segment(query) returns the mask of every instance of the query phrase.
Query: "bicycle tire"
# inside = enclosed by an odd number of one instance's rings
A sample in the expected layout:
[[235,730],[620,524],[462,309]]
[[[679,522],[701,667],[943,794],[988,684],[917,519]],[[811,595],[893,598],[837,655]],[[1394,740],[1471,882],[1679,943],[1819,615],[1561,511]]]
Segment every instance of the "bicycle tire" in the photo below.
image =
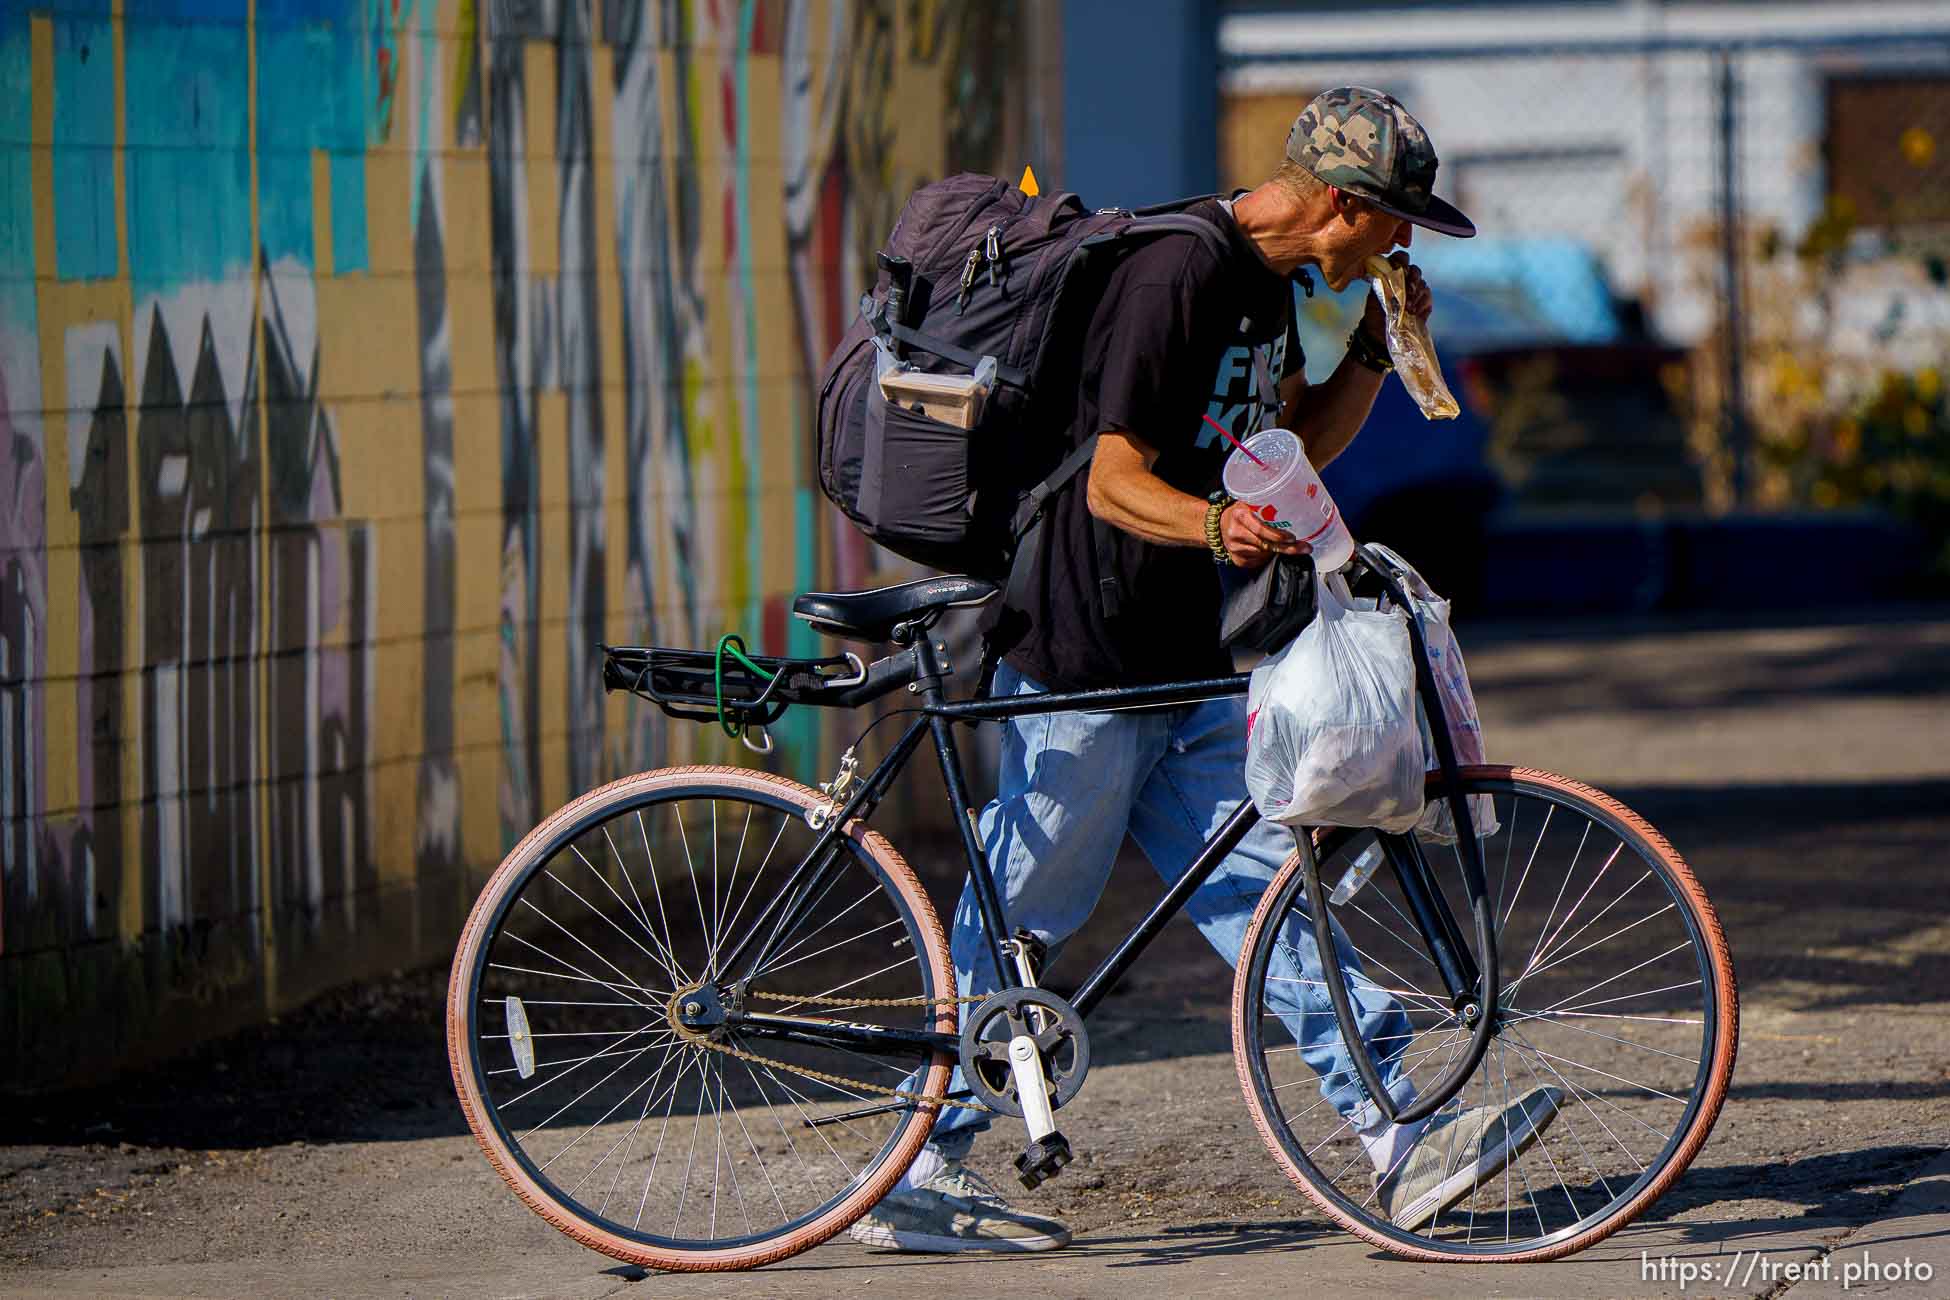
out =
[[[450,978],[447,1018],[449,1059],[459,1100],[471,1130],[493,1168],[530,1209],[575,1241],[614,1258],[647,1267],[684,1271],[719,1271],[758,1268],[809,1249],[848,1227],[892,1188],[920,1151],[941,1108],[931,1102],[901,1107],[879,1155],[833,1198],[777,1229],[731,1246],[687,1245],[626,1229],[603,1218],[548,1179],[499,1119],[480,1049],[483,976],[492,939],[522,890],[578,839],[615,816],[693,798],[721,800],[774,808],[783,814],[780,832],[826,801],[818,791],[776,775],[734,767],[687,766],[641,773],[595,789],[551,814],[517,845],[487,882],[464,927]],[[931,901],[902,856],[878,833],[856,820],[844,832],[851,854],[885,887],[917,953],[926,995],[939,998],[956,988],[947,940]],[[934,1052],[920,1070],[913,1090],[932,1098],[945,1095],[954,1063],[950,1053]],[[954,1033],[957,1018],[952,1004],[911,1012],[939,1032]],[[722,1083],[717,1099],[730,1100]],[[648,1002],[632,1009],[644,1015]]]
[[[1320,1138],[1311,1155],[1277,1093],[1295,1084],[1274,1084],[1268,1060],[1266,1024],[1275,1013],[1267,1009],[1266,988],[1276,948],[1297,902],[1305,903],[1304,874],[1298,853],[1287,862],[1268,887],[1250,925],[1237,968],[1233,1004],[1234,1059],[1248,1108],[1260,1135],[1284,1173],[1323,1213],[1342,1227],[1392,1255],[1423,1262],[1535,1262],[1559,1258],[1587,1248],[1628,1224],[1661,1196],[1686,1169],[1705,1142],[1723,1105],[1734,1066],[1738,1033],[1737,986],[1726,938],[1712,905],[1693,872],[1662,835],[1643,818],[1609,795],[1569,778],[1531,769],[1487,765],[1461,769],[1467,791],[1497,799],[1508,796],[1510,810],[1516,809],[1518,797],[1535,799],[1555,807],[1575,810],[1589,819],[1578,852],[1590,838],[1590,826],[1601,826],[1620,840],[1614,859],[1628,846],[1648,869],[1639,882],[1655,875],[1687,933],[1691,960],[1698,970],[1703,1010],[1697,1031],[1682,1028],[1677,1033],[1700,1040],[1700,1053],[1689,1096],[1669,1098],[1686,1106],[1679,1122],[1663,1142],[1653,1164],[1642,1169],[1626,1189],[1613,1195],[1600,1169],[1599,1183],[1610,1197],[1599,1209],[1583,1215],[1572,1191],[1559,1179],[1573,1217],[1560,1228],[1551,1229],[1538,1209],[1539,1235],[1497,1247],[1475,1242],[1476,1209],[1469,1209],[1469,1239],[1458,1242],[1452,1221],[1449,1237],[1439,1235],[1442,1212],[1428,1226],[1439,1231],[1408,1230],[1398,1227],[1374,1204],[1378,1191],[1363,1201],[1350,1191],[1352,1158],[1335,1177],[1329,1174],[1315,1157],[1330,1144],[1330,1138]],[[1584,1070],[1564,1056],[1537,1052],[1518,1029],[1513,1054],[1526,1065],[1535,1060],[1567,1086],[1558,1092],[1603,1119],[1591,1101],[1624,1112],[1625,1108],[1586,1085],[1573,1082],[1553,1062]],[[1512,1024],[1540,1024],[1548,1028],[1564,1023],[1548,1017],[1578,1018],[1596,1014],[1608,1021],[1670,1021],[1679,1025],[1685,1018],[1589,1012],[1585,1003],[1570,1002],[1571,1011],[1530,1012],[1511,1005],[1498,1014],[1512,1016]],[[1333,828],[1322,833],[1317,846],[1323,892],[1331,887],[1326,865],[1342,859],[1371,832]],[[1571,921],[1576,906],[1548,937],[1542,931],[1523,974],[1527,976],[1546,955],[1553,959],[1543,970],[1600,946],[1598,941],[1574,950],[1571,957],[1559,958],[1559,938]],[[1525,959],[1520,943],[1507,952],[1502,925],[1511,921],[1519,899],[1511,895],[1499,922],[1498,946],[1504,966]],[[1561,1123],[1557,1140],[1544,1133],[1530,1149],[1544,1151],[1554,1173],[1560,1168],[1550,1148],[1565,1148]],[[1515,1199],[1505,1174],[1506,1236],[1513,1220],[1507,1201]],[[1526,1186],[1530,1209],[1552,1201]],[[1537,846],[1542,847],[1553,816],[1548,812],[1537,834]],[[1493,1180],[1477,1183],[1466,1199],[1473,1201],[1485,1186],[1494,1193]],[[1522,1147],[1506,1167],[1515,1168],[1530,1159]],[[1628,1038],[1596,1034],[1629,1047],[1644,1046]],[[1501,835],[1507,828],[1512,845],[1518,841],[1516,826],[1502,826],[1493,833]],[[1390,966],[1386,984],[1399,984],[1399,971]],[[1353,1145],[1350,1133],[1340,1133],[1342,1152]],[[1329,1114],[1306,1136],[1318,1139],[1318,1128],[1335,1117]],[[1562,885],[1551,909],[1553,918],[1566,890]],[[1593,1158],[1578,1136],[1580,1160]],[[1430,773],[1431,795],[1440,784],[1440,774]],[[1351,931],[1343,931],[1358,954],[1360,943]],[[1644,1050],[1674,1057],[1664,1047],[1646,1046]],[[1410,1040],[1399,1049],[1405,1059],[1417,1040]],[[1639,1032],[1637,1025],[1616,1027],[1620,1034]],[[1574,1107],[1566,1106],[1551,1115],[1576,1114]],[[1344,1033],[1335,1020],[1335,1035],[1344,1043]],[[1649,1033],[1672,1033],[1662,1026],[1653,1026]],[[1583,944],[1583,927],[1570,940]],[[1349,914],[1345,908],[1335,913],[1337,923]],[[1578,900],[1580,904],[1594,891],[1588,886]],[[1611,1079],[1632,1083],[1622,1075],[1611,1074]],[[1427,1015],[1441,1014],[1430,1002]],[[1594,1033],[1587,1028],[1573,1027],[1577,1033]],[[1627,897],[1638,881],[1617,898]],[[1509,1083],[1506,1071],[1504,1085],[1507,1100]],[[1604,989],[1608,998],[1618,990]],[[1409,989],[1394,989],[1406,997]],[[1576,872],[1576,855],[1569,870]],[[1280,1047],[1279,1052],[1303,1049]],[[1580,972],[1572,982],[1586,978]]]

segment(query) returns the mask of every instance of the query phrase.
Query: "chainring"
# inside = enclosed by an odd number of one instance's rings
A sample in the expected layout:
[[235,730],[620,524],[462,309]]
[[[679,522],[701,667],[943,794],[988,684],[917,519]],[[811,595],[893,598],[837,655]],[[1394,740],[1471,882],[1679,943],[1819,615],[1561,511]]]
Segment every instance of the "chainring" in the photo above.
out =
[[1035,1042],[1051,1089],[1051,1109],[1061,1108],[1079,1092],[1090,1064],[1089,1042],[1081,1015],[1065,999],[1039,988],[1021,987],[1003,990],[986,998],[965,1017],[960,1043],[960,1062],[965,1079],[975,1097],[997,1112],[1020,1118],[1024,1116],[1008,1054],[1009,1042],[1018,1035],[1027,1035]]

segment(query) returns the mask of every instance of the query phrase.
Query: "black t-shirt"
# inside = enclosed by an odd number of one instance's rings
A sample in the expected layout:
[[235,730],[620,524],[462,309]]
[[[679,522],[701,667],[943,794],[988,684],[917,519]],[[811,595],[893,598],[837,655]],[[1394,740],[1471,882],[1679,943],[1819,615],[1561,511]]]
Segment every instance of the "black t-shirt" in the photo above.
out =
[[[1152,471],[1174,487],[1202,498],[1215,488],[1230,445],[1200,417],[1209,415],[1241,440],[1278,419],[1276,385],[1302,365],[1292,318],[1292,283],[1269,268],[1216,199],[1188,210],[1226,232],[1229,255],[1218,258],[1205,240],[1183,234],[1160,236],[1134,250],[1111,273],[1085,333],[1073,445],[1101,430],[1127,430],[1160,452]],[[990,617],[1028,624],[1006,660],[1027,676],[1054,690],[1079,690],[1216,676],[1231,672],[1230,657],[1218,641],[1219,584],[1213,557],[1205,547],[1155,545],[1093,517],[1087,507],[1086,468],[1053,498],[1044,521],[1042,546],[1022,578],[1022,610],[992,612]]]

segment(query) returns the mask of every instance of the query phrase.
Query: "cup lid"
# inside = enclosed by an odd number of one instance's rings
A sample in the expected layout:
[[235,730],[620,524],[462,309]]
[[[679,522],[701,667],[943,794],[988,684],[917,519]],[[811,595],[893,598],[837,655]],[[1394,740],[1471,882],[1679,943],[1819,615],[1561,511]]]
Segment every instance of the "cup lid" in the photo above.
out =
[[1246,441],[1245,447],[1264,464],[1258,464],[1242,451],[1235,449],[1226,461],[1222,473],[1222,482],[1228,494],[1240,500],[1257,501],[1276,490],[1290,479],[1303,455],[1302,444],[1296,435],[1286,429],[1269,429],[1254,435]]

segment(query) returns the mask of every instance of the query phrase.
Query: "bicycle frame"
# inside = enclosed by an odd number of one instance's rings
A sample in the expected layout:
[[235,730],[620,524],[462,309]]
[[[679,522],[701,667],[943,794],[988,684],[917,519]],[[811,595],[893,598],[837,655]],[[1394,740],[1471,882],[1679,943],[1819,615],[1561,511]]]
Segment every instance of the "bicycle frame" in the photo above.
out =
[[[725,984],[742,991],[844,862],[838,841],[848,823],[869,815],[925,738],[933,739],[952,818],[958,828],[991,959],[1004,989],[1017,983],[1001,944],[1009,929],[989,861],[979,839],[952,726],[955,721],[995,721],[1054,712],[1148,711],[1246,694],[1251,675],[1237,674],[1192,682],[953,701],[943,698],[943,648],[917,628],[909,654],[911,670],[891,679],[888,690],[905,678],[922,700],[918,715],[863,782],[828,816],[816,840],[723,963],[722,970],[739,973]],[[1469,879],[1479,944],[1490,957],[1486,972],[1475,963],[1414,839],[1409,835],[1380,835],[1390,866],[1412,904],[1418,928],[1459,1012],[1473,1011],[1478,1019],[1469,1049],[1410,1107],[1396,1108],[1367,1049],[1352,1053],[1364,1090],[1386,1116],[1404,1124],[1436,1111],[1459,1088],[1487,1048],[1494,1020],[1479,1004],[1495,1005],[1495,951],[1466,800],[1454,795],[1457,824],[1471,845]],[[1072,1004],[1083,1017],[1100,1004],[1146,948],[1261,818],[1253,803],[1246,799],[1203,845],[1193,862],[1078,989]],[[748,1033],[899,1055],[936,1051],[959,1052],[959,1040],[951,1034],[745,1012],[735,993],[729,1022]],[[1334,951],[1311,836],[1300,834],[1300,846],[1317,942]],[[1324,961],[1328,987],[1344,1032],[1354,1023],[1338,962]],[[1441,765],[1452,786],[1458,781],[1453,749],[1438,706],[1430,709]],[[1419,628],[1410,623],[1424,694],[1435,699]],[[1401,607],[1413,608],[1396,588]]]

